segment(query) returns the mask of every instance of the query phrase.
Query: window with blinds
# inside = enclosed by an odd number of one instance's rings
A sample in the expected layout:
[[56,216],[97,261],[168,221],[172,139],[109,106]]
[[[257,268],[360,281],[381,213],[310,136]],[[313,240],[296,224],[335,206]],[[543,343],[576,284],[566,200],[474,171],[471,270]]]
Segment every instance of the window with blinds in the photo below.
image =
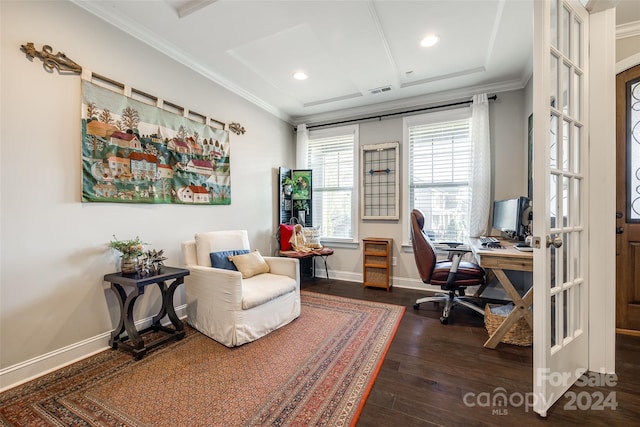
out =
[[[408,141],[409,207],[408,216],[413,208],[417,208],[423,211],[425,218],[424,230],[433,241],[461,241],[468,236],[470,193],[470,181],[472,161],[471,122],[469,117],[451,119],[452,115],[441,115],[426,117],[424,123],[415,122],[407,126],[405,135]],[[440,116],[443,121],[432,121]]]
[[323,239],[346,239],[351,240],[355,238],[356,200],[354,190],[354,182],[356,163],[355,159],[357,136],[357,126],[347,126],[338,128],[326,129],[310,132],[307,151],[307,165],[313,172],[312,192],[313,196],[313,211],[314,225],[321,227],[321,234]]

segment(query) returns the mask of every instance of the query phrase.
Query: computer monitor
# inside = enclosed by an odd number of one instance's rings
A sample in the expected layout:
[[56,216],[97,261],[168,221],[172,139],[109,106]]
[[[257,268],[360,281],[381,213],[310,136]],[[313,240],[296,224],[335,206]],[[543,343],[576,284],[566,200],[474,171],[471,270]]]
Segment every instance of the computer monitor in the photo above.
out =
[[493,228],[499,230],[512,240],[524,240],[527,234],[527,226],[529,222],[529,199],[526,197],[519,197],[519,198],[495,201],[493,207]]

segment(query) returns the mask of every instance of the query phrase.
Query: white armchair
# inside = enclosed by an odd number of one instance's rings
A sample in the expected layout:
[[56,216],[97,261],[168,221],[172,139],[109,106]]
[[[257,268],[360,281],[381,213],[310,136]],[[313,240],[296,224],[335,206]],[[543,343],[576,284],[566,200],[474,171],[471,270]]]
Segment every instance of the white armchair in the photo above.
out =
[[245,249],[250,249],[247,230],[233,230],[197,233],[194,240],[183,242],[181,246],[184,266],[190,270],[190,275],[185,277],[184,281],[187,304],[187,320],[190,325],[204,334],[229,347],[238,346],[257,339],[291,322],[300,315],[300,281],[298,260],[278,257],[263,257],[269,267],[269,272],[242,279],[242,272],[212,267],[210,254],[214,252]]

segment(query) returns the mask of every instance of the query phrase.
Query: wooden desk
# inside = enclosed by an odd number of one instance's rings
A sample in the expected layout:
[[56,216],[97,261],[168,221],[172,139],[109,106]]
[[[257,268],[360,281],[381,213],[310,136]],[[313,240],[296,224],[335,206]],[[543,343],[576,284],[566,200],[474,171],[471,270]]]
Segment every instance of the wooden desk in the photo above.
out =
[[[472,238],[469,243],[477,263],[487,271],[487,283],[493,273],[514,304],[514,308],[511,312],[485,343],[484,347],[494,349],[516,321],[523,317],[533,330],[533,316],[530,308],[533,301],[533,286],[521,297],[503,270],[533,271],[533,252],[522,252],[513,247],[514,243],[509,241],[501,241],[502,248],[484,248],[478,239]],[[486,285],[485,285],[476,292],[476,296],[480,296]]]

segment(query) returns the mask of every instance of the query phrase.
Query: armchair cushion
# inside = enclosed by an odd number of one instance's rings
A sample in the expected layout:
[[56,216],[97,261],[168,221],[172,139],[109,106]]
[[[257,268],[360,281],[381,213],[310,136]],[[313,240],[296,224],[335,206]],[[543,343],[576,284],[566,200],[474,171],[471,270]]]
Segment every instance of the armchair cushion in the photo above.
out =
[[296,290],[297,285],[295,280],[288,277],[268,273],[257,275],[243,281],[242,290],[242,309],[247,310],[261,305]]
[[246,254],[230,256],[228,257],[235,265],[238,271],[242,272],[242,278],[247,279],[262,273],[267,273],[270,271],[269,266],[261,255],[259,251],[256,250]]
[[228,257],[232,256],[250,253],[248,249],[240,249],[238,250],[233,250],[213,252],[210,252],[211,266],[215,268],[220,268],[230,270],[237,271],[235,264]]

